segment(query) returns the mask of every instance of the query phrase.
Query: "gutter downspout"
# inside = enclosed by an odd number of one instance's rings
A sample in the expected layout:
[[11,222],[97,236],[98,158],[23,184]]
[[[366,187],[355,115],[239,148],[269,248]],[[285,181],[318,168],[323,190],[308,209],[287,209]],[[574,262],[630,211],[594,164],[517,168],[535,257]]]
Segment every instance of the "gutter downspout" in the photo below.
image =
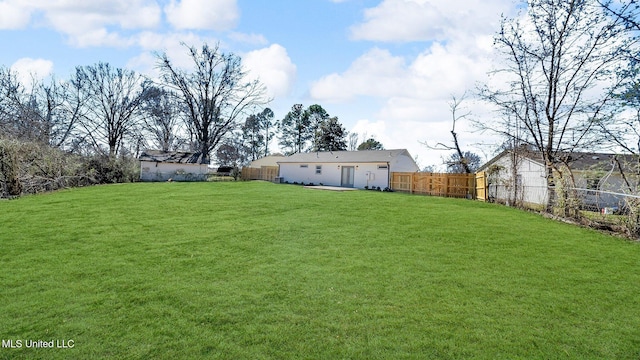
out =
[[390,166],[390,162],[387,162],[387,174],[388,172],[387,180],[387,188],[391,190],[391,183]]

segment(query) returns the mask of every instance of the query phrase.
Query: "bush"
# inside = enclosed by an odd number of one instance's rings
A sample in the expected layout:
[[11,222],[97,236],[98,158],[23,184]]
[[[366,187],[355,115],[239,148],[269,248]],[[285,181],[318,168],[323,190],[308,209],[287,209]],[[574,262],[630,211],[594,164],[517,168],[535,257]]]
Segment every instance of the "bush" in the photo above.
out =
[[0,139],[0,197],[14,197],[22,195],[56,190],[64,188],[104,183],[131,182],[136,181],[139,177],[139,168],[136,159],[129,157],[114,159],[104,156],[83,157],[78,155],[70,154],[46,144],[5,139]]
[[86,177],[82,170],[82,157],[66,153],[57,148],[53,148],[47,145],[34,142],[25,142],[14,140],[1,139],[0,144],[0,197],[14,197],[23,194],[29,194],[69,187],[91,184],[91,180]]
[[106,156],[95,156],[88,158],[83,167],[83,173],[90,178],[92,182],[98,184],[136,182],[139,178],[139,170],[137,162],[134,158],[129,158],[125,157],[119,158],[113,158]]

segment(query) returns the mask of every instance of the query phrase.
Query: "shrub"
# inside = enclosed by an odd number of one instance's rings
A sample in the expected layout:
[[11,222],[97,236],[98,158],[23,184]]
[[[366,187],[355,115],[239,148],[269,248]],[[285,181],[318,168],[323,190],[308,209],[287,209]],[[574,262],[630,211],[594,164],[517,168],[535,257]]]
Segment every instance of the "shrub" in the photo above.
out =
[[46,144],[5,139],[0,139],[0,197],[15,197],[24,194],[30,194],[66,188],[103,183],[128,182],[136,181],[139,177],[139,166],[135,158],[125,157],[114,159],[104,156],[83,157],[79,155],[70,154]]
[[121,157],[123,158],[113,158],[106,156],[93,156],[88,159],[83,168],[83,172],[91,179],[93,183],[101,184],[116,183],[135,182],[139,177],[139,171],[137,161],[133,158]]

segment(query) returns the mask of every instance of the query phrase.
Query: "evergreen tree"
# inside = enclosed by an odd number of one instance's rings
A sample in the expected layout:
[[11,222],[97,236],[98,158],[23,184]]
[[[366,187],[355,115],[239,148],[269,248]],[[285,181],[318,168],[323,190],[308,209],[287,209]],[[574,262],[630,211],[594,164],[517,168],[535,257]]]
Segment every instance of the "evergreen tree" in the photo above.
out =
[[382,144],[373,138],[369,138],[358,146],[357,150],[383,150],[384,148]]
[[311,139],[313,135],[308,114],[308,112],[304,110],[302,104],[295,104],[279,124],[278,128],[280,132],[279,144],[283,149],[285,154],[289,155],[302,152],[306,148],[307,142]]
[[312,138],[311,150],[318,151],[320,147],[319,144],[321,141],[320,137],[321,135],[321,125],[329,119],[329,115],[323,107],[317,104],[315,104],[310,106],[306,111],[307,115],[309,118],[309,123],[311,128]]
[[346,137],[348,133],[339,121],[337,117],[331,117],[321,123],[316,137],[317,141],[316,146],[316,151],[338,151],[347,149]]
[[258,159],[264,147],[264,143],[265,139],[261,128],[260,120],[258,116],[254,114],[247,117],[243,126],[242,127],[242,137],[244,141],[245,146],[247,150],[247,155],[248,159],[252,161]]
[[260,129],[264,139],[263,144],[263,148],[260,153],[261,156],[269,156],[269,146],[272,139],[274,135],[274,129],[277,129],[278,122],[274,120],[274,115],[273,111],[269,108],[265,108],[261,113],[257,114],[257,120],[259,124]]

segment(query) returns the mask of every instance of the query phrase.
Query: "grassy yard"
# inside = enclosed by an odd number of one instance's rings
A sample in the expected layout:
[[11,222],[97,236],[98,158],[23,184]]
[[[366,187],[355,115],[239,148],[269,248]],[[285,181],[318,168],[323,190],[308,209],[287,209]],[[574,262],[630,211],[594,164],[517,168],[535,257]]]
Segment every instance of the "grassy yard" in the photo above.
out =
[[[333,192],[259,182],[130,184],[84,188],[0,202],[0,336],[5,347],[0,349],[0,359],[113,358],[140,359],[216,358],[223,359],[408,359],[443,358],[638,359],[640,355],[640,245],[502,206],[469,201],[363,191]],[[39,340],[54,343],[54,349],[26,347]],[[55,348],[61,341],[73,348]]]

